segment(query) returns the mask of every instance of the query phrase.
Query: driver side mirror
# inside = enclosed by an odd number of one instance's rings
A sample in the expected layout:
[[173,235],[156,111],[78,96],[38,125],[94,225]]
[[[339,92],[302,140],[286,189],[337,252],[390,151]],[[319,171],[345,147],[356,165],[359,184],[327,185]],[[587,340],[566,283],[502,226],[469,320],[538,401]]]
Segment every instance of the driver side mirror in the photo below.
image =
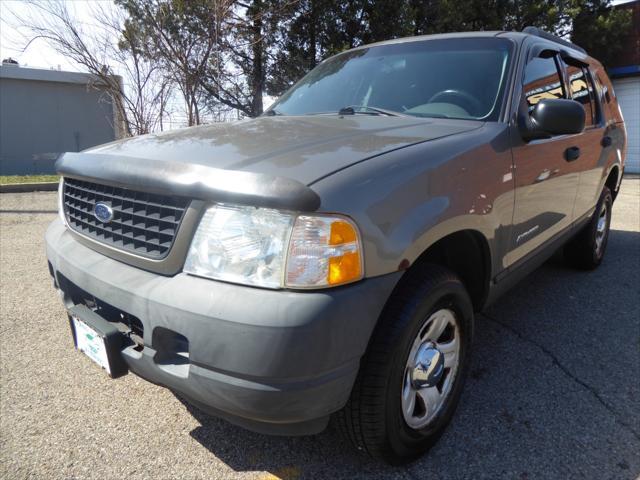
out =
[[530,113],[525,110],[520,116],[519,126],[522,137],[526,141],[543,138],[549,138],[554,135],[573,134],[581,133],[585,125],[585,112],[583,106],[579,103],[573,100],[565,99],[543,99],[537,103]]

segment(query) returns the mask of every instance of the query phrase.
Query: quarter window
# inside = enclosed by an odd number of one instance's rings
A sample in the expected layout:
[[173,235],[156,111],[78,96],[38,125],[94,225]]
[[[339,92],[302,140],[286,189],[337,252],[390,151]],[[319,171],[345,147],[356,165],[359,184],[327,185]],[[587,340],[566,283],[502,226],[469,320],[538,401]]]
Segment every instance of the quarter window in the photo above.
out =
[[544,99],[566,98],[563,86],[556,62],[554,57],[543,58],[537,57],[529,61],[525,70],[523,90],[529,111],[533,110],[536,104]]
[[611,102],[611,97],[605,82],[603,82],[603,81],[599,74],[595,74],[597,75],[597,80],[601,88],[601,95],[603,99],[601,97],[601,101],[605,101],[607,104]]

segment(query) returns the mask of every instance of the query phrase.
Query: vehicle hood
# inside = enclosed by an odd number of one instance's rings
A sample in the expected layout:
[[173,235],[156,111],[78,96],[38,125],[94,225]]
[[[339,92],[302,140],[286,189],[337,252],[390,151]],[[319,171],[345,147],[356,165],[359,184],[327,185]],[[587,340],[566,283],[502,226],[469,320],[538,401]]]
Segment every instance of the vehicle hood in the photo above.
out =
[[201,165],[217,169],[247,172],[285,178],[309,185],[322,178],[357,162],[403,147],[479,128],[483,124],[476,121],[357,115],[344,116],[332,115],[313,116],[261,117],[256,119],[188,128],[126,139],[90,149],[84,153],[144,159],[149,169],[154,169],[154,161]]

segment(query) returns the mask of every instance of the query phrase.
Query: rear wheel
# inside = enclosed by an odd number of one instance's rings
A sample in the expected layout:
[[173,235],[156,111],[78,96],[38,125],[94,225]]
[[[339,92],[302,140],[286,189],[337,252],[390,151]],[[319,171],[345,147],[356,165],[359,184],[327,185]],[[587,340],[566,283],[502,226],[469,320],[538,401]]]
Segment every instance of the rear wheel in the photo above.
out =
[[361,368],[350,398],[345,408],[337,414],[339,423],[347,437],[359,448],[376,457],[380,457],[393,464],[407,463],[427,451],[438,439],[453,415],[461,394],[467,367],[472,334],[473,318],[472,303],[462,283],[453,272],[441,267],[431,265],[407,274],[387,305],[361,363]]
[[608,240],[613,200],[609,188],[605,186],[590,222],[564,247],[564,254],[569,264],[577,268],[588,270],[594,269],[600,265],[604,256]]

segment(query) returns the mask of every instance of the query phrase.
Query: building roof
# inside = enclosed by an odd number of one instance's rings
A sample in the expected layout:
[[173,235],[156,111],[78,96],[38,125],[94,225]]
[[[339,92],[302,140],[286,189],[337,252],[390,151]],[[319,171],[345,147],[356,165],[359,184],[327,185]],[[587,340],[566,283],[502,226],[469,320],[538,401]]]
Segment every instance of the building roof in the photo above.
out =
[[102,83],[99,77],[88,73],[63,71],[57,70],[43,69],[23,67],[13,64],[4,63],[0,67],[0,79],[10,79],[36,81],[53,82],[63,83],[80,84],[85,85],[89,83],[99,84]]

